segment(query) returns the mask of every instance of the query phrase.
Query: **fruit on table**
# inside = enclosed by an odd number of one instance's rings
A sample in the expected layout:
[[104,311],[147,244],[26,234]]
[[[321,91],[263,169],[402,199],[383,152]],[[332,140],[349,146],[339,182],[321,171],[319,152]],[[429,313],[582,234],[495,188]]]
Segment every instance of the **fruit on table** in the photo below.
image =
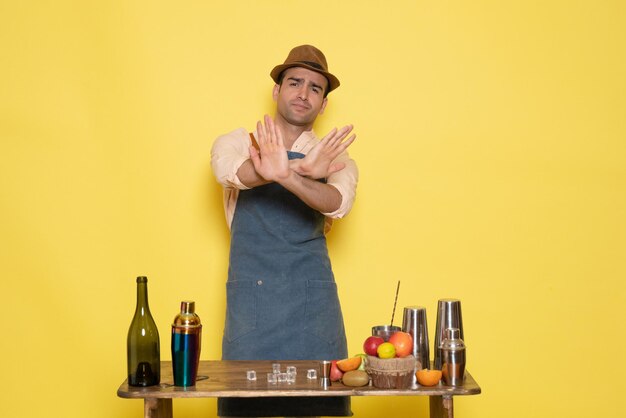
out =
[[361,370],[353,370],[345,373],[343,377],[342,381],[344,385],[349,386],[355,387],[367,385],[369,382],[369,375],[365,371]]
[[384,342],[384,338],[377,336],[369,336],[365,341],[363,345],[363,349],[365,353],[369,355],[376,356],[377,354],[377,350],[378,346]]
[[336,382],[341,380],[343,375],[343,373],[337,366],[337,360],[332,360],[331,364],[330,377],[331,382]]
[[358,354],[355,356],[361,357],[361,362],[357,370],[365,370],[366,363],[367,359],[367,355],[362,353]]
[[393,344],[396,352],[396,356],[401,358],[407,356],[411,354],[413,349],[413,338],[409,333],[398,331],[393,334],[389,339],[389,343]]
[[393,344],[389,342],[383,342],[377,349],[377,354],[379,358],[384,359],[395,358],[396,354],[396,352],[395,348]]
[[425,386],[433,386],[438,384],[441,379],[442,375],[442,370],[435,370],[423,369],[416,372],[416,378],[419,384]]
[[359,367],[362,361],[362,358],[358,356],[354,356],[356,357],[347,358],[342,360],[337,361],[337,367],[343,372],[347,372],[355,370]]

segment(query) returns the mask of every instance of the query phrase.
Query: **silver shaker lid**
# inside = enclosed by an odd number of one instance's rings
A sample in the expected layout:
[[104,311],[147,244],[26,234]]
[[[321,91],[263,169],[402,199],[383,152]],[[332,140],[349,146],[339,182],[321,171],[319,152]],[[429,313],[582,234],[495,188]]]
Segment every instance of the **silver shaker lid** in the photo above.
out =
[[456,328],[447,328],[444,333],[444,339],[440,347],[445,350],[450,350],[454,351],[459,350],[465,350],[465,345],[464,341],[460,337],[460,329]]

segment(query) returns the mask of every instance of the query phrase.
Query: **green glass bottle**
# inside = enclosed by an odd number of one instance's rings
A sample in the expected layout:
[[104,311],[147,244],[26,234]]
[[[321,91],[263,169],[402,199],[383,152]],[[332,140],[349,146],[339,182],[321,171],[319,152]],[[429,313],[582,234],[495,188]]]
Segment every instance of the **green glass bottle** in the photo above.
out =
[[158,330],[155,322],[149,310],[147,292],[147,277],[141,276],[136,278],[137,286],[137,301],[136,310],[128,332],[127,341],[127,350],[128,382],[130,386],[147,386],[158,385],[160,382],[160,347]]

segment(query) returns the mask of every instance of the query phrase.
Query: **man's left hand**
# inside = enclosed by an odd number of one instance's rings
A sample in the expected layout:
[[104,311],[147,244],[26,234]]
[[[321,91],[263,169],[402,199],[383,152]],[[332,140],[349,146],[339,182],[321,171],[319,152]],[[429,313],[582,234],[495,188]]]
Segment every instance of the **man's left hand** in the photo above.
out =
[[354,134],[344,141],[353,128],[352,124],[339,129],[335,128],[328,133],[303,159],[299,160],[297,166],[293,167],[298,174],[313,179],[325,178],[335,172],[339,171],[345,167],[345,163],[332,163],[332,161],[349,147],[356,138]]

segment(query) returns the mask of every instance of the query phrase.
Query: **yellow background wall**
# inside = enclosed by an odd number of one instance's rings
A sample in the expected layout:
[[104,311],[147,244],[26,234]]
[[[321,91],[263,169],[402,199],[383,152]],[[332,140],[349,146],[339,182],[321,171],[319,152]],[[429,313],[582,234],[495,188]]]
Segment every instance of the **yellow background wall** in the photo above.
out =
[[[402,281],[398,307],[417,304],[427,306],[432,342],[437,299],[452,296],[462,299],[469,369],[484,390],[480,396],[455,399],[458,417],[583,417],[620,415],[626,368],[622,362],[626,295],[626,57],[626,7],[623,1],[195,1],[1,1],[0,6],[0,313],[0,417],[140,417],[142,402],[116,398],[116,390],[125,377],[125,335],[135,307],[135,275],[148,275],[150,304],[161,333],[162,359],[169,360],[169,328],[181,299],[194,299],[205,325],[202,359],[219,359],[224,308],[228,237],[221,206],[221,193],[210,172],[209,150],[215,136],[241,126],[252,129],[256,120],[272,109],[270,71],[295,44],[313,43],[325,51],[332,69],[342,80],[316,130],[322,135],[336,125],[354,123],[358,138],[351,151],[361,170],[358,198],[351,216],[335,224],[329,240],[347,328],[350,353],[358,353],[371,325],[389,322],[397,279]],[[356,417],[411,416],[427,410],[426,398],[354,398],[353,407]],[[176,417],[215,416],[215,400],[174,401]]]

